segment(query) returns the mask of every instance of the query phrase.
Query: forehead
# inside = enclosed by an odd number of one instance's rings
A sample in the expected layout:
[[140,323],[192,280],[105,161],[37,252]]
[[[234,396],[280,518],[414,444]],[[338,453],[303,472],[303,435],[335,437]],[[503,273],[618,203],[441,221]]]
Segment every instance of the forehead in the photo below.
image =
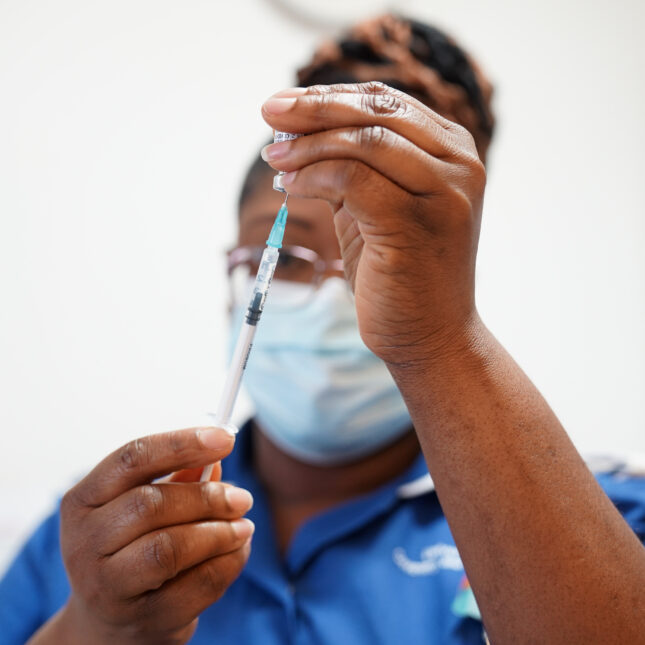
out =
[[[284,240],[285,244],[305,246],[328,258],[340,258],[340,253],[334,230],[333,217],[329,204],[323,200],[288,197],[288,217]],[[285,196],[272,188],[272,179],[275,173],[269,169],[263,175],[240,208],[238,241],[240,245],[254,244],[263,245],[271,228],[272,224]]]

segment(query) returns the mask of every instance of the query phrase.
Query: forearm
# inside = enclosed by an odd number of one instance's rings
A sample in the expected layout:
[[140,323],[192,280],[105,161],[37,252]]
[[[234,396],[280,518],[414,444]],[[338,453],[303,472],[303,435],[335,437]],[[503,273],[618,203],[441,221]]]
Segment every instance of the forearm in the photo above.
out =
[[556,418],[536,388],[478,320],[452,351],[435,352],[431,359],[390,367],[408,405],[440,500],[465,565],[493,644],[497,645],[538,642],[557,643],[645,643],[645,550],[595,481]]
[[[67,645],[78,645],[89,642],[90,639],[83,637],[75,623],[70,606],[66,605],[46,622],[32,637],[26,645],[59,645],[64,642]],[[91,642],[98,642],[95,639]]]

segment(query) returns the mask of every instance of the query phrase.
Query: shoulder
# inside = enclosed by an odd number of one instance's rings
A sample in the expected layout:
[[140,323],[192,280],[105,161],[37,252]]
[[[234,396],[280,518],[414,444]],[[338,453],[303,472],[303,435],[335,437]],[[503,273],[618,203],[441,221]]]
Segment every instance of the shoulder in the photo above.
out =
[[26,544],[26,546],[31,552],[36,552],[41,556],[46,557],[58,556],[60,552],[60,500],[58,500],[53,510],[40,524],[33,533]]
[[58,503],[56,508],[37,528],[18,553],[0,581],[0,622],[3,626],[3,643],[23,643],[32,633],[64,604],[69,593],[69,586],[60,551],[59,531],[60,523],[60,508]]
[[43,574],[42,566],[52,560],[60,559],[60,501],[58,501],[53,511],[36,528],[17,554],[10,567],[8,573],[18,565],[24,569],[28,568],[33,570],[34,574]]
[[591,469],[600,485],[641,541],[645,544],[645,455],[632,454],[628,456],[595,456],[587,459],[587,465]]

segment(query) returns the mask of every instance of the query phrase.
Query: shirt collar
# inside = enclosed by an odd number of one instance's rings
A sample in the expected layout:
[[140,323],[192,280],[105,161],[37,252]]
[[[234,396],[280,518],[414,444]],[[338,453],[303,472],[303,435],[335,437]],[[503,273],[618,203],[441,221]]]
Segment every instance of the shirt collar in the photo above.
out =
[[237,438],[237,444],[231,455],[223,461],[223,479],[250,490],[256,501],[247,516],[256,523],[254,544],[244,575],[253,579],[257,584],[281,599],[287,592],[283,584],[284,576],[292,577],[298,574],[314,556],[328,545],[365,526],[378,516],[389,512],[399,504],[428,493],[434,490],[423,455],[419,455],[407,471],[367,495],[349,500],[308,520],[295,535],[283,561],[276,556],[277,552],[267,500],[252,468],[252,435],[251,424],[247,422],[243,425]]
[[[398,486],[397,491],[397,495],[403,499],[410,499],[434,492],[435,488],[434,483],[429,472],[426,472],[418,477]],[[423,461],[423,467],[426,467],[422,454],[417,458]]]

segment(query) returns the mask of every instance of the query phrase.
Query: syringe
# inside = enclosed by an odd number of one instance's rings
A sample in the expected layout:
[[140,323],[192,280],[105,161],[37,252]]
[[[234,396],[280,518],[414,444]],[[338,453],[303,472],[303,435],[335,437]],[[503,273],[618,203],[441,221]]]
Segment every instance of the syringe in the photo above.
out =
[[[242,376],[247,363],[252,344],[279,256],[279,250],[282,246],[288,212],[287,207],[288,194],[278,212],[269,236],[266,247],[262,255],[245,319],[242,324],[230,364],[227,377],[217,411],[214,417],[213,425],[220,427],[234,434],[238,431],[231,423],[231,416],[240,388]],[[205,467],[201,477],[201,481],[209,481],[212,475],[213,464]]]

